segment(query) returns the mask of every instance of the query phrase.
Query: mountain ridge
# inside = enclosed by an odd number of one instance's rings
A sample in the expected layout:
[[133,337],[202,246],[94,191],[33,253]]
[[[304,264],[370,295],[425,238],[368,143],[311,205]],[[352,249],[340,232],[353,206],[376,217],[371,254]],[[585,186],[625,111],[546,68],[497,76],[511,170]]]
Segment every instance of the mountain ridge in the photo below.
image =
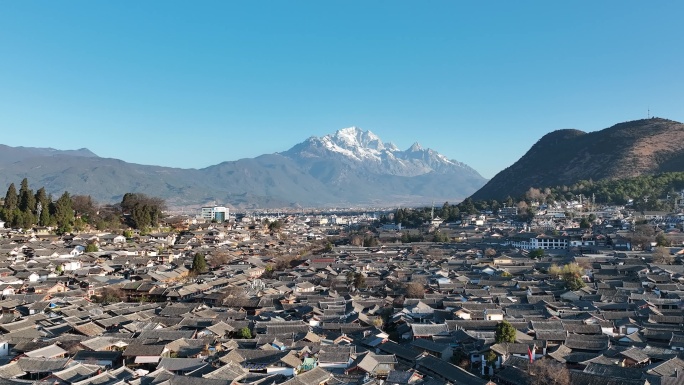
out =
[[474,199],[504,199],[508,196],[519,197],[532,187],[539,188],[570,185],[580,180],[592,180],[615,179],[673,171],[684,171],[684,124],[671,120],[659,118],[651,118],[619,123],[605,129],[591,132],[569,129],[553,131],[543,136],[517,161],[497,174],[480,189],[470,197]]
[[125,192],[140,192],[167,199],[170,206],[179,207],[196,206],[217,202],[239,208],[303,207],[328,206],[378,206],[423,204],[433,200],[456,201],[468,196],[486,181],[479,173],[463,163],[450,160],[437,152],[429,149],[412,152],[403,152],[390,142],[385,143],[372,132],[350,127],[322,137],[311,137],[283,152],[224,162],[199,169],[176,168],[129,163],[115,158],[101,158],[87,149],[65,150],[8,147],[14,156],[0,157],[0,183],[7,185],[27,177],[31,186],[45,186],[48,191],[57,195],[66,190],[73,194],[91,195],[95,199],[104,203],[117,202]]

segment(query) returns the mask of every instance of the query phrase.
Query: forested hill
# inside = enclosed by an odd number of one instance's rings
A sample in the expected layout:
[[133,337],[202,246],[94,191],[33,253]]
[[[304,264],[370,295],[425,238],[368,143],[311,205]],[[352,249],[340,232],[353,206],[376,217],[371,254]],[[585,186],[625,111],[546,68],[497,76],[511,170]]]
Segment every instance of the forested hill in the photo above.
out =
[[684,124],[670,120],[658,118],[653,118],[622,123],[599,131],[587,133],[577,130],[558,130],[544,136],[519,160],[498,174],[472,196],[473,200],[505,199],[510,196],[515,197],[523,195],[528,189],[563,185],[570,186],[582,180],[591,180],[596,181],[626,178],[670,172],[684,171]]

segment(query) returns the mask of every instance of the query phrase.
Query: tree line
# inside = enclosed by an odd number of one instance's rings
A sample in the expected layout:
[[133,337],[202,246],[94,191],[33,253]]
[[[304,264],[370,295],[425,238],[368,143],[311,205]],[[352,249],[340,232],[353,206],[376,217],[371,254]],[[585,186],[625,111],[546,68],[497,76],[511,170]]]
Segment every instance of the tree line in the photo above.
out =
[[546,203],[564,202],[578,200],[581,195],[585,201],[592,200],[599,204],[606,204],[623,205],[631,203],[636,210],[664,210],[672,208],[680,193],[684,188],[684,172],[670,172],[654,175],[647,175],[625,178],[595,181],[591,180],[581,180],[573,184],[541,188],[529,188],[523,196],[519,197],[518,201]]
[[161,198],[149,197],[143,194],[125,194],[121,203],[113,205],[100,205],[87,195],[71,195],[67,190],[56,200],[42,187],[35,192],[30,188],[28,180],[24,178],[21,182],[18,192],[14,183],[10,184],[5,195],[3,203],[0,209],[0,219],[10,227],[27,229],[36,226],[50,227],[55,228],[58,235],[75,231],[82,231],[89,227],[93,227],[99,230],[110,229],[120,229],[124,224],[140,230],[157,226],[166,204]]
[[[480,200],[476,201],[471,198],[466,198],[465,200],[456,205],[445,202],[442,206],[436,207],[408,208],[400,208],[394,211],[394,224],[400,224],[404,227],[419,227],[432,219],[433,215],[447,222],[451,222],[461,220],[466,216],[488,211],[497,214],[503,205],[496,200]],[[381,217],[380,223],[392,222],[387,215]],[[511,206],[515,203],[512,198],[508,197],[505,204]]]
[[[448,222],[462,220],[464,216],[487,212],[498,214],[503,207],[518,207],[518,219],[522,221],[529,221],[534,218],[535,213],[532,207],[532,203],[551,204],[576,200],[581,196],[586,200],[592,199],[599,204],[605,204],[624,205],[631,202],[634,209],[641,211],[646,210],[670,210],[679,198],[679,192],[684,190],[684,172],[670,172],[656,175],[647,175],[635,177],[601,181],[583,180],[568,186],[564,185],[553,187],[536,188],[531,187],[522,195],[516,198],[508,196],[501,202],[494,199],[488,200],[475,200],[468,198],[455,206],[446,202],[440,207],[401,208],[394,211],[394,223],[413,228],[420,227],[425,223],[430,220],[433,214]],[[390,217],[384,214],[381,218],[381,223],[391,223]]]

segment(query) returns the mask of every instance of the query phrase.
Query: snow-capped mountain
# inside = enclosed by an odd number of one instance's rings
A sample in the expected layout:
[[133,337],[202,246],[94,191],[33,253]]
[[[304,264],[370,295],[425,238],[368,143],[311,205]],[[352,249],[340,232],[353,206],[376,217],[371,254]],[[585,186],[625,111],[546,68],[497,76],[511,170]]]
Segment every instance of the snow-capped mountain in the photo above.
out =
[[326,135],[322,137],[311,137],[282,154],[294,159],[305,162],[310,162],[316,160],[336,160],[348,165],[363,169],[372,173],[410,177],[427,174],[432,172],[443,173],[465,173],[480,176],[477,172],[465,164],[449,158],[431,149],[424,149],[416,142],[408,149],[403,151],[391,142],[385,143],[376,135],[370,131],[365,131],[356,127],[351,127],[339,130],[333,134]]
[[[27,177],[32,186],[44,186],[51,194],[61,194],[64,190],[76,195],[89,195],[99,202],[118,202],[126,192],[139,192],[166,199],[170,206],[180,207],[216,202],[243,208],[287,207],[340,207],[363,206],[380,207],[417,205],[448,201],[457,202],[470,195],[485,184],[486,180],[470,167],[415,144],[403,152],[391,143],[385,143],[372,133],[351,127],[320,138],[312,137],[284,152],[226,162],[200,169],[183,169],[133,164],[114,159],[98,157],[86,150],[56,152],[52,149],[18,148],[0,145],[0,185],[8,186]],[[83,161],[83,156],[89,156],[88,161]]]

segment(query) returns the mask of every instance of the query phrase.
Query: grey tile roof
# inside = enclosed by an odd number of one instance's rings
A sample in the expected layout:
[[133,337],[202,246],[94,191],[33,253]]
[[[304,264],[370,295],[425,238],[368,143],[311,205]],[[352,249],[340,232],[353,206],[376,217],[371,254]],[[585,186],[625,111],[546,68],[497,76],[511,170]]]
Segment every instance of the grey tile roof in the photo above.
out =
[[163,357],[157,365],[157,369],[165,369],[172,372],[179,371],[187,372],[195,370],[209,364],[202,359],[194,358],[173,358]]
[[486,385],[489,381],[479,378],[460,368],[447,362],[430,355],[428,355],[418,359],[416,368],[420,371],[436,377],[444,379],[454,384],[467,385]]

